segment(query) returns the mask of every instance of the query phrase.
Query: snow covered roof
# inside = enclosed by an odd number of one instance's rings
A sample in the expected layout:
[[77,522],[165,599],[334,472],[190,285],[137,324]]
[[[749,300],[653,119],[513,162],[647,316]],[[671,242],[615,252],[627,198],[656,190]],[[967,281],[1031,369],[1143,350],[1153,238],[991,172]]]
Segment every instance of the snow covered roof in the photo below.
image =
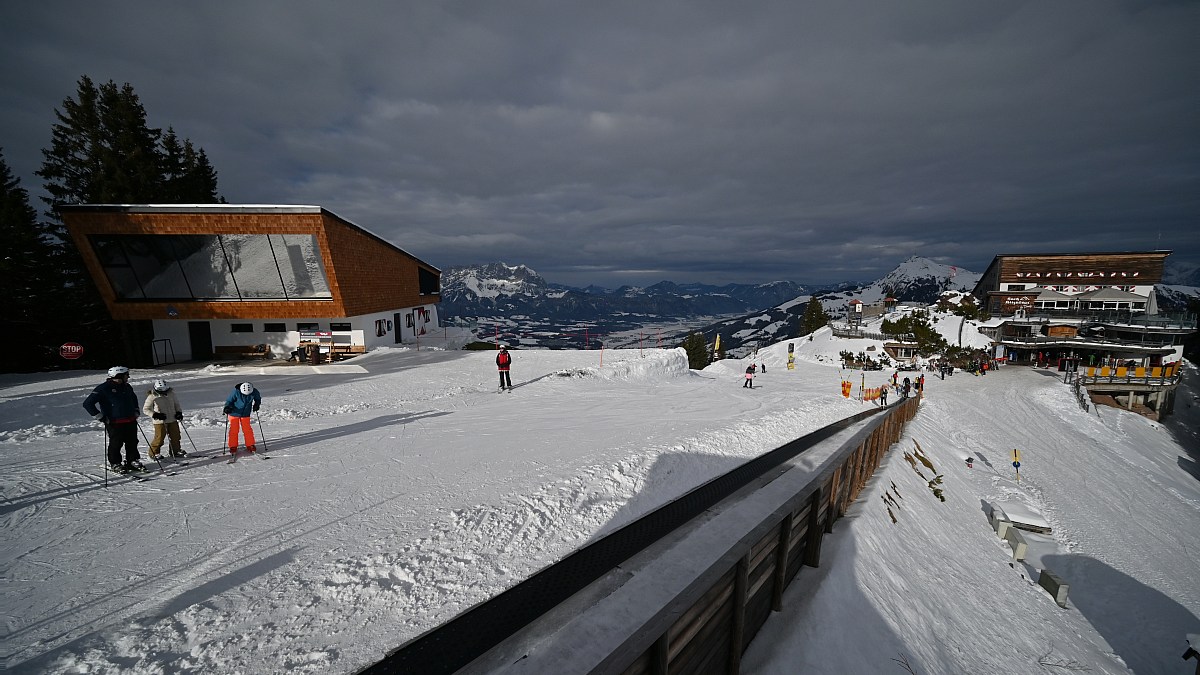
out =
[[1080,300],[1095,301],[1121,301],[1144,302],[1148,300],[1148,297],[1136,294],[1109,287],[1099,289],[1079,294],[1076,298]]

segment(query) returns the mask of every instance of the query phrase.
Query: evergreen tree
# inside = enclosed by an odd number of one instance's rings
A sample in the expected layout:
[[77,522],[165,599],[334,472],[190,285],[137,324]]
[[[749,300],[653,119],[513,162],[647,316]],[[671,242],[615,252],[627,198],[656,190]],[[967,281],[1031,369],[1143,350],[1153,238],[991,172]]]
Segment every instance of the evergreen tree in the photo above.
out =
[[810,334],[823,327],[829,323],[830,319],[827,313],[818,299],[813,297],[807,303],[805,312],[801,321],[801,335]]
[[3,294],[6,304],[6,314],[9,318],[24,322],[36,321],[40,317],[39,306],[51,298],[55,290],[53,286],[53,271],[56,267],[56,247],[51,238],[44,233],[38,221],[36,210],[30,205],[28,193],[11,172],[0,149],[0,237],[5,243],[4,251],[0,256],[0,278],[4,286]]
[[[103,352],[104,348],[123,347],[110,356],[138,366],[148,359],[149,322],[112,322],[77,250],[63,228],[55,207],[65,204],[109,203],[211,203],[220,201],[216,193],[216,174],[203,151],[185,139],[181,141],[172,129],[165,136],[160,129],[148,127],[146,112],[130,83],[119,87],[112,80],[97,87],[85,74],[78,82],[75,98],[65,98],[61,110],[56,108],[50,148],[43,150],[43,166],[35,173],[43,179],[48,208],[46,229],[62,244],[59,269],[64,290],[53,303],[64,314],[75,317],[76,325]],[[85,350],[85,354],[97,354],[97,350]]]
[[710,362],[708,343],[707,339],[700,333],[692,333],[683,341],[682,346],[687,353],[690,369],[700,370],[706,367]]

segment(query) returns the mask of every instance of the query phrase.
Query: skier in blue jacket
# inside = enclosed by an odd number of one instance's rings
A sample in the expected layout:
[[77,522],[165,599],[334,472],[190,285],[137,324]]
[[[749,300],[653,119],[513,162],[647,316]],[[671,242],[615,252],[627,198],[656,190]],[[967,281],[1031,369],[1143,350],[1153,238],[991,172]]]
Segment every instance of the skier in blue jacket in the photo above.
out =
[[[107,456],[110,467],[119,473],[144,470],[137,448],[138,440],[137,418],[142,410],[137,395],[128,383],[129,369],[123,366],[114,366],[107,371],[108,378],[88,395],[83,403],[84,409],[95,419],[105,425],[108,439]],[[121,446],[125,447],[125,462],[121,461]]]
[[243,382],[236,386],[227,398],[223,411],[228,417],[229,424],[228,433],[228,446],[231,454],[236,453],[238,448],[238,434],[239,428],[244,438],[247,452],[254,452],[256,448],[256,442],[250,421],[251,414],[259,410],[261,402],[260,392],[249,382]]

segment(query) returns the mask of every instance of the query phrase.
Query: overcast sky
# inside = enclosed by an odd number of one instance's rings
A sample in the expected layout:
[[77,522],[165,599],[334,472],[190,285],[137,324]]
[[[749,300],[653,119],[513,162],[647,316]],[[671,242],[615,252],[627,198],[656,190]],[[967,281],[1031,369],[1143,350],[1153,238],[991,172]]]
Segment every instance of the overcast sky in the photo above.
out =
[[1176,262],[1200,263],[1200,2],[911,0],[904,2],[505,2],[5,2],[0,10],[0,146],[8,163],[34,197],[44,194],[36,176],[58,107],[75,93],[80,75],[134,85],[154,127],[170,127],[205,149],[218,172],[220,193],[231,203],[318,204],[376,233],[437,267],[495,261],[527,264],[554,283],[589,284],[865,280],[878,278],[913,254],[980,272],[999,253],[1171,249]]

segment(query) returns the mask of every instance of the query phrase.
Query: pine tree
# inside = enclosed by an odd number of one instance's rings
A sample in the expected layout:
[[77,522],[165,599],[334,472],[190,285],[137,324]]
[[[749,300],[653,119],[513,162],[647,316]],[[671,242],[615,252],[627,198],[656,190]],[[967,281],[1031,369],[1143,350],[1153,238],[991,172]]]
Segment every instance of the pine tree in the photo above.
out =
[[56,211],[57,205],[99,203],[137,204],[156,203],[210,203],[220,201],[216,193],[216,174],[203,151],[194,147],[189,140],[180,140],[172,129],[166,134],[148,125],[146,112],[130,83],[119,87],[112,80],[97,87],[86,74],[79,79],[75,98],[65,98],[61,110],[56,109],[50,149],[43,149],[43,166],[35,173],[44,180],[49,232],[62,243],[59,269],[65,291],[54,300],[57,309],[76,318],[76,324],[100,347],[123,347],[110,355],[134,366],[147,360],[148,322],[112,322],[72,240],[67,236]]
[[4,252],[0,256],[0,278],[4,286],[3,296],[6,302],[6,314],[9,318],[24,322],[36,321],[40,317],[39,305],[47,300],[53,292],[51,270],[56,268],[56,246],[43,230],[38,222],[36,210],[30,205],[28,193],[11,172],[0,150],[0,238],[5,244]]
[[812,333],[828,324],[830,319],[827,313],[818,299],[814,297],[808,301],[801,323],[801,335],[811,334]]
[[710,362],[708,343],[705,337],[699,333],[693,333],[686,338],[681,345],[687,353],[690,369],[700,370],[706,367]]

